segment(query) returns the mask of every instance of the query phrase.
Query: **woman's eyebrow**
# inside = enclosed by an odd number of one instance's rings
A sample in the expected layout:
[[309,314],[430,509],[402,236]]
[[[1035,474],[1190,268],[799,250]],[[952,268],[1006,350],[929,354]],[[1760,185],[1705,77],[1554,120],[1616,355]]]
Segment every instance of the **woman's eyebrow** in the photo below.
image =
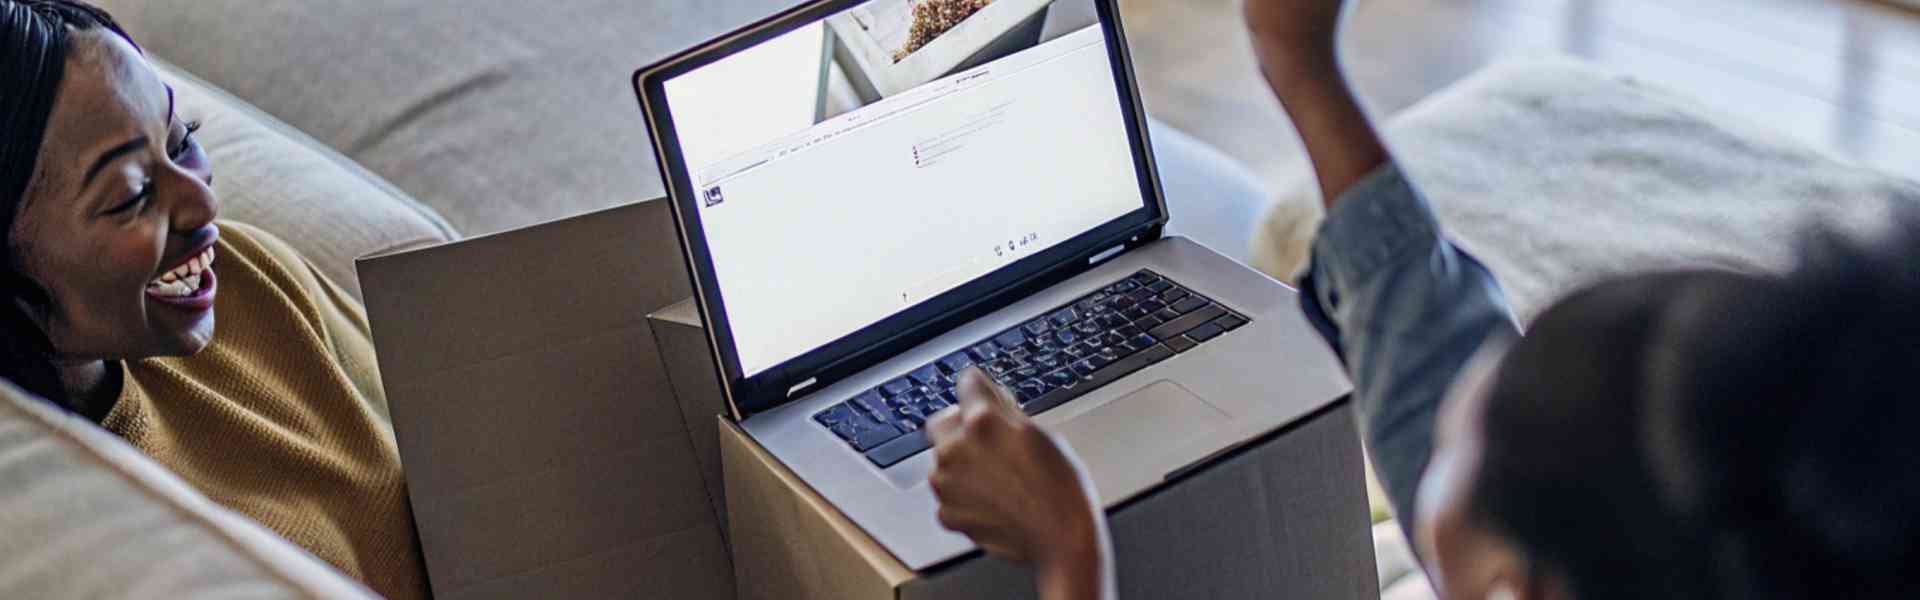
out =
[[88,170],[82,184],[82,188],[86,187],[96,175],[116,159],[127,154],[139,151],[149,143],[151,139],[146,136],[141,136],[113,148],[103,153]]
[[[150,138],[146,136],[140,136],[104,152],[89,169],[83,179],[82,188],[86,186],[107,166],[120,157],[138,150],[150,142]],[[162,84],[167,94],[168,103],[166,128],[171,129],[176,115],[176,105],[174,89],[169,85]]]

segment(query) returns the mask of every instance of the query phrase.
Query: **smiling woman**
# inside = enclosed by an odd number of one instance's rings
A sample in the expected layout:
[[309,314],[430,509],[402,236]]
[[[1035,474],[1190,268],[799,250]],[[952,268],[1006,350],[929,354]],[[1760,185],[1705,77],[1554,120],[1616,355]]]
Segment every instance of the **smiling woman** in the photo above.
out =
[[220,221],[211,159],[194,137],[199,128],[123,30],[97,8],[69,0],[0,0],[0,139],[0,374],[4,378],[118,434],[216,501],[245,514],[390,598],[425,597],[425,579],[363,309],[283,242],[252,226]]

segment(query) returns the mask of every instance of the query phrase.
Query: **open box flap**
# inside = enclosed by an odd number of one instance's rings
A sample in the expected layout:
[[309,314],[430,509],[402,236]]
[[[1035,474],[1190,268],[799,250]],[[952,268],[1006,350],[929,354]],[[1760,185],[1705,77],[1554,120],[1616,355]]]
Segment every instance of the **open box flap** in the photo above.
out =
[[707,485],[645,315],[691,294],[666,202],[655,200],[504,233],[358,261],[375,342],[430,579],[437,597],[732,597],[731,568]]

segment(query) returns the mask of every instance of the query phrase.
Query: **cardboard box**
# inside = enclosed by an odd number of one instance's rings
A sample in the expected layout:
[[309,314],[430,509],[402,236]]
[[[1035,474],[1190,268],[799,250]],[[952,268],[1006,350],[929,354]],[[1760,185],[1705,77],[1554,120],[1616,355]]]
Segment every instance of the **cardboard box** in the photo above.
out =
[[[917,573],[906,568],[720,415],[725,412],[704,332],[690,304],[660,311],[692,293],[665,202],[651,201],[510,232],[361,261],[358,266],[430,579],[441,599],[552,597],[910,599],[1031,597],[1031,574],[1013,565],[975,554]],[[1336,403],[1110,510],[1122,598],[1288,598],[1371,599],[1378,598],[1359,442],[1344,401]]]
[[[524,229],[359,261],[375,343],[431,584],[437,598],[731,598],[732,576],[718,518],[717,480],[707,481],[644,315],[692,293],[666,202],[650,201]],[[711,416],[700,415],[701,430],[711,430]]]
[[[1362,451],[1347,402],[1341,399],[1302,419],[1185,472],[1154,491],[1109,508],[1121,598],[1295,598],[1373,600],[1379,597],[1366,497]],[[695,447],[718,447],[738,599],[865,599],[1028,598],[1034,595],[1032,575],[1026,569],[976,552],[921,573],[912,572],[727,418],[699,315],[690,300],[653,314],[651,324],[659,347],[673,350],[669,373],[683,408],[708,412],[718,420],[713,443],[698,439],[708,434],[695,430]]]

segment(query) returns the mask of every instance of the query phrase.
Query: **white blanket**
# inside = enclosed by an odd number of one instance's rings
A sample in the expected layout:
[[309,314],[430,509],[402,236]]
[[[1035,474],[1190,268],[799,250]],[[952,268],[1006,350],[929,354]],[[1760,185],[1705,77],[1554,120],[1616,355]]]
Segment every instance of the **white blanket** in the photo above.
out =
[[[1757,126],[1715,116],[1691,101],[1571,59],[1507,63],[1491,67],[1392,119],[1384,132],[1398,160],[1431,201],[1451,236],[1496,272],[1523,322],[1577,286],[1622,273],[1703,265],[1772,272],[1790,268],[1799,233],[1810,224],[1830,225],[1860,235],[1885,222],[1894,204],[1920,207],[1920,185],[1874,170],[1852,166]],[[1272,275],[1283,277],[1298,273],[1307,261],[1306,247],[1320,219],[1318,191],[1303,172],[1296,187],[1272,206],[1254,238],[1253,264]]]

